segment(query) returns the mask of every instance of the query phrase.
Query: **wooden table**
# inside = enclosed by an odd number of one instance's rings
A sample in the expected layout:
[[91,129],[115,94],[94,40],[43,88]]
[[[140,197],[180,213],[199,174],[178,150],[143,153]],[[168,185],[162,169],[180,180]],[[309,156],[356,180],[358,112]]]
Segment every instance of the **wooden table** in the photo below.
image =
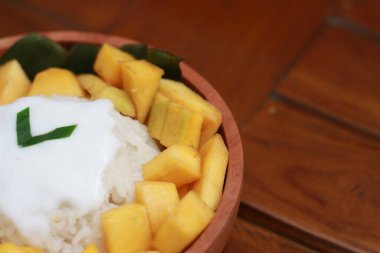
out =
[[380,252],[380,0],[374,0],[251,0],[167,1],[106,0],[94,1],[2,0],[0,4],[0,36],[35,31],[64,29],[93,31],[130,37],[166,50],[185,58],[187,62],[205,76],[219,91],[231,108],[239,124],[245,149],[245,182],[240,210],[234,232],[225,249],[225,253],[246,252]]

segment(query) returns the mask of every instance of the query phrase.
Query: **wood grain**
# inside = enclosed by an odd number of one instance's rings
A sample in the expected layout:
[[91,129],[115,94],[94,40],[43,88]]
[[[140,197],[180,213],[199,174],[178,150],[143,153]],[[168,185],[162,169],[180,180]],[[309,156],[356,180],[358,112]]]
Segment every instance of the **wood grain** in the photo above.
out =
[[125,15],[110,31],[116,34],[133,38],[167,50],[185,58],[188,63],[196,69],[210,81],[222,95],[230,107],[236,119],[240,123],[247,119],[267,95],[272,87],[277,76],[293,59],[312,36],[315,30],[323,20],[329,2],[322,0],[305,1],[299,0],[276,0],[268,1],[264,0],[250,1],[243,0],[229,1],[210,0],[197,2],[197,4],[190,0],[180,1],[159,1],[150,0],[139,2],[132,10],[126,9]]
[[380,162],[380,143],[356,132],[310,113],[279,102],[268,102],[265,106],[252,120],[244,130],[243,137],[245,152],[250,155],[246,160],[246,170],[243,194],[243,201],[253,207],[279,220],[322,239],[356,252],[380,252],[380,221],[378,217],[380,213],[380,176],[378,169]]
[[89,0],[73,1],[75,0],[60,1],[38,0],[21,0],[16,3],[23,8],[29,9],[36,13],[67,25],[67,28],[91,31],[102,31],[106,29],[118,19],[118,17],[124,15],[126,9],[130,9],[134,6],[134,1],[114,0],[110,1],[106,0],[99,0],[95,1]]
[[380,88],[379,84],[380,78],[380,41],[336,27],[327,27],[310,49],[290,72],[278,90],[281,95],[285,96],[321,111],[357,127],[364,129],[376,134],[380,135],[380,109]]
[[63,29],[64,26],[49,19],[32,12],[23,9],[13,5],[9,5],[0,1],[0,37],[12,35],[20,33],[33,32],[44,30]]
[[380,32],[380,1],[376,0],[339,0],[335,2],[336,13],[341,16],[356,23],[357,23],[366,28]]
[[223,253],[253,253],[251,252],[260,253],[266,253],[270,252],[275,253],[310,253],[314,252],[314,251],[284,238],[265,229],[257,226],[251,223],[241,219],[237,219],[232,235],[225,248]]

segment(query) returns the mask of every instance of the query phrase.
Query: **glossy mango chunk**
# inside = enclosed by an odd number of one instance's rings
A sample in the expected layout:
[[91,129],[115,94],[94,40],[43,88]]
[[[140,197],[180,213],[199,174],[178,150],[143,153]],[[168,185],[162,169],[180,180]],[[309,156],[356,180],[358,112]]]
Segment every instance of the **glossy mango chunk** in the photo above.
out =
[[150,220],[151,225],[153,234],[157,232],[160,227],[179,202],[179,198],[176,187],[173,183],[164,182],[144,181],[136,183],[136,202],[143,204],[147,208],[148,216]]
[[200,148],[201,161],[201,178],[192,185],[192,190],[194,190],[198,195],[211,209],[215,210],[219,204],[222,194],[227,166],[229,153],[226,147],[222,138],[218,133],[212,137]]
[[164,79],[160,81],[159,90],[162,94],[166,96],[171,100],[177,103],[194,112],[197,112],[202,114],[204,118],[202,125],[202,131],[200,139],[200,143],[202,144],[215,134],[220,126],[222,121],[222,114],[218,109],[182,83],[170,80]]
[[90,95],[94,94],[99,91],[105,87],[109,85],[100,78],[98,76],[91,74],[81,74],[77,76],[79,83],[83,89],[87,91]]
[[97,247],[95,245],[91,244],[87,246],[82,253],[99,253],[99,251]]
[[148,129],[151,136],[156,139],[160,139],[161,138],[164,125],[167,111],[167,108],[170,101],[166,96],[159,92],[157,92],[154,99],[149,115],[149,118],[147,124]]
[[1,243],[0,246],[0,253],[26,253],[22,250],[17,246],[11,243]]
[[0,67],[0,105],[8,104],[21,97],[25,96],[28,92],[30,88],[30,82],[26,74],[17,60],[11,60]]
[[90,74],[82,74],[77,77],[80,84],[91,96],[91,99],[98,99],[103,98],[111,100],[113,102],[115,109],[124,115],[127,115],[133,118],[136,114],[134,105],[128,94],[123,90],[110,85],[105,82],[100,78],[94,75]]
[[134,60],[133,56],[119,49],[108,44],[103,44],[96,58],[94,65],[94,69],[97,74],[101,77],[108,83],[114,86],[118,87],[122,87],[121,63]]
[[143,205],[134,203],[132,204],[126,204],[103,213],[102,218],[102,223],[104,234],[105,245],[108,253],[132,253],[149,250],[151,242],[152,236],[150,225],[146,209]]
[[137,119],[142,123],[144,123],[150,109],[160,81],[163,74],[163,70],[148,62],[144,60],[137,60],[135,61],[130,61],[123,63],[121,69],[122,73],[123,85],[124,90],[126,90],[131,97],[135,105],[136,110],[137,114]]
[[163,224],[155,236],[152,243],[153,247],[163,253],[179,253],[189,245],[206,227],[210,222],[214,214],[214,213],[195,193],[191,191],[180,201],[176,208]]
[[142,166],[144,180],[151,181],[159,181],[170,182],[174,183],[178,187],[193,182],[200,178],[200,156],[197,150],[189,146],[181,145],[173,145],[159,154],[159,155],[147,163]]
[[191,146],[195,148],[198,148],[203,120],[203,115],[199,113],[191,111],[184,107],[174,102],[170,102],[168,106],[166,115],[161,136],[159,139],[161,144],[167,147],[178,144]]
[[33,82],[30,90],[28,96],[40,95],[44,95],[49,96],[53,95],[70,96],[85,97],[86,95],[84,91],[73,73],[67,70],[59,68],[51,68],[38,73],[35,78]]

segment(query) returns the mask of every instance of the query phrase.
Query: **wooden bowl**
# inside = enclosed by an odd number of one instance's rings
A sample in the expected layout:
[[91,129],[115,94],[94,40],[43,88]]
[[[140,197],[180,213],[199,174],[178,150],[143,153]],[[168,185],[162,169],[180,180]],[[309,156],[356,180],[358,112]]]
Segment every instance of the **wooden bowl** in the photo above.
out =
[[[180,63],[184,78],[184,82],[195,90],[218,108],[222,112],[223,116],[222,126],[219,132],[222,134],[226,143],[230,154],[227,175],[225,181],[224,190],[221,202],[211,223],[205,230],[185,251],[187,253],[200,253],[207,252],[214,253],[222,251],[231,233],[234,221],[236,217],[239,205],[243,179],[243,154],[241,141],[238,129],[235,120],[226,104],[216,90],[199,74],[185,63]],[[63,45],[68,47],[75,43],[82,43],[99,45],[105,43],[117,46],[137,42],[130,39],[115,36],[93,33],[70,31],[55,31],[53,32],[43,32],[40,33]],[[0,55],[17,41],[26,34],[23,34],[0,39]]]

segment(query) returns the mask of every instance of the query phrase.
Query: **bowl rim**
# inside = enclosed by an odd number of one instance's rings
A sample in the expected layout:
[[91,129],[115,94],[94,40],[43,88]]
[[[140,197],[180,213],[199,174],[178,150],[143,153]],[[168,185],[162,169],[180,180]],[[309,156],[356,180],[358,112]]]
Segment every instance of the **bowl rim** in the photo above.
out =
[[[244,163],[242,143],[238,128],[235,120],[230,110],[222,98],[212,85],[202,76],[196,71],[184,62],[180,62],[185,84],[190,85],[221,111],[223,116],[222,124],[220,130],[229,151],[229,160],[222,198],[213,218],[211,222],[201,234],[184,252],[189,253],[212,252],[221,252],[226,244],[232,230],[233,224],[236,217],[240,202],[241,191],[242,193]],[[131,39],[113,35],[99,33],[67,30],[69,31],[49,31],[37,32],[59,43],[64,44],[82,43],[99,45],[106,43],[117,46],[121,46],[126,44],[139,43],[138,41]],[[0,38],[0,53],[4,51],[28,33],[21,34]]]

